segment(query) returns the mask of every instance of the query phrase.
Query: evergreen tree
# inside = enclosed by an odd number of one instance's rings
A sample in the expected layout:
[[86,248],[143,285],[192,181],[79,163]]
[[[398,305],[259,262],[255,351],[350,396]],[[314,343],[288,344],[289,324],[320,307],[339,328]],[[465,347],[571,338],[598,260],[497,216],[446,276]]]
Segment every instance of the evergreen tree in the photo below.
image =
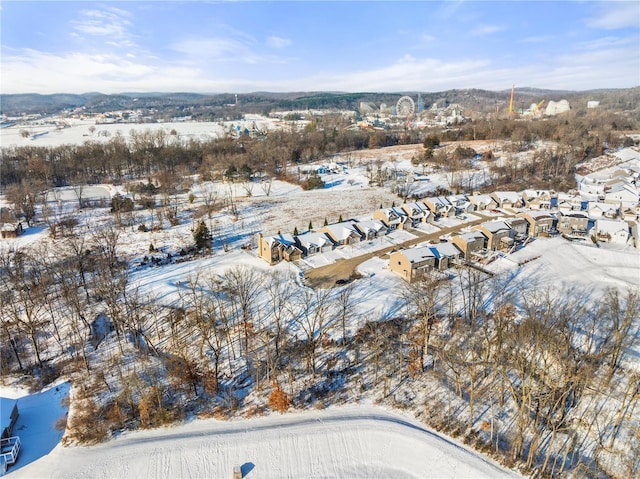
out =
[[297,228],[298,227],[294,227],[293,235],[296,236],[299,234]]
[[325,216],[324,222],[324,226],[328,226],[328,221],[326,217]]
[[343,222],[343,219],[341,215],[340,214],[338,221],[339,223]]
[[201,220],[197,228],[194,230],[193,235],[195,243],[197,249],[207,248],[211,247],[212,238],[211,234],[204,221]]
[[311,221],[310,221],[308,226],[308,230],[311,231],[313,230],[313,226]]

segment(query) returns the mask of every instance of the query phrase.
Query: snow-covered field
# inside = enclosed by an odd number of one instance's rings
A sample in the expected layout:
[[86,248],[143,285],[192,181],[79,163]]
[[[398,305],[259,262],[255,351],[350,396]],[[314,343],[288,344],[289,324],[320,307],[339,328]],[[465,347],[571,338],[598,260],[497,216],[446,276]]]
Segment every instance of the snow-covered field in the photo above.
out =
[[[463,445],[425,427],[414,420],[371,405],[362,405],[230,421],[212,419],[194,420],[175,427],[127,433],[98,446],[65,448],[58,444],[61,433],[54,428],[55,421],[63,414],[60,404],[60,398],[68,393],[69,384],[63,383],[44,392],[18,399],[21,415],[15,431],[21,435],[23,447],[19,462],[9,470],[8,477],[29,479],[40,478],[231,478],[234,467],[240,467],[244,478],[305,478],[338,477],[353,478],[477,478],[520,477]],[[2,394],[17,396],[15,391],[2,390]]]
[[[117,136],[128,139],[132,132],[138,133],[162,131],[168,137],[172,136],[181,140],[188,140],[192,139],[204,141],[217,139],[238,128],[251,130],[254,126],[260,130],[264,130],[278,128],[280,124],[279,120],[248,116],[243,120],[219,122],[172,122],[150,123],[97,123],[93,120],[67,119],[60,119],[69,126],[58,129],[53,118],[50,123],[38,122],[22,124],[0,129],[0,143],[1,147],[18,146],[59,146],[67,144],[81,144],[88,141],[95,142],[106,142]],[[21,135],[26,130],[31,135],[27,137]]]

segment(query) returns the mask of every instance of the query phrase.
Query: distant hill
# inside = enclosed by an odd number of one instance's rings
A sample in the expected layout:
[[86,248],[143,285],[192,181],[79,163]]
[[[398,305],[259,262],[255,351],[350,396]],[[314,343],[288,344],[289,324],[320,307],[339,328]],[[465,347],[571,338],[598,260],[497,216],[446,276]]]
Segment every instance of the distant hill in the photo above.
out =
[[[410,95],[417,101],[418,92],[377,93],[373,92],[346,93],[342,92],[287,92],[283,93],[265,92],[237,94],[238,104],[235,108],[236,94],[202,94],[186,92],[164,93],[153,93],[129,92],[109,95],[95,92],[80,94],[0,94],[0,113],[11,116],[25,114],[54,114],[66,109],[82,108],[95,113],[126,109],[151,109],[173,115],[188,114],[196,115],[224,110],[233,105],[235,113],[266,113],[275,110],[326,109],[346,109],[357,110],[361,102],[384,103],[391,106],[403,95]],[[514,100],[517,107],[527,107],[533,102],[568,99],[573,108],[586,108],[587,100],[599,100],[602,108],[633,110],[640,106],[640,88],[581,91],[546,90],[524,87],[515,89]],[[475,89],[455,89],[439,92],[420,92],[425,109],[436,103],[441,107],[454,103],[476,111],[493,111],[496,107],[501,108],[508,104],[512,90],[494,91]]]

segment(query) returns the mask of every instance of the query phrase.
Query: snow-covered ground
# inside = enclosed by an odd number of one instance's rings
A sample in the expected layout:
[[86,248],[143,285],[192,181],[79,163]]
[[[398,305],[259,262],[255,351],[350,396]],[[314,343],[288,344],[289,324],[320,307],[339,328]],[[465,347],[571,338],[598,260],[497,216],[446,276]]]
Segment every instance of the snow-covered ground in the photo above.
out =
[[240,466],[244,478],[304,478],[337,477],[353,478],[491,478],[519,476],[457,442],[428,429],[411,419],[370,405],[360,405],[231,421],[195,420],[176,427],[127,433],[99,446],[64,448],[59,445],[36,462],[28,460],[29,449],[47,450],[40,443],[50,440],[47,435],[23,437],[23,455],[7,476],[13,478],[183,478],[230,478],[234,467]]
[[[191,139],[205,141],[217,139],[238,128],[242,131],[246,129],[251,130],[255,127],[261,130],[278,128],[280,124],[279,120],[248,116],[244,120],[217,122],[172,122],[150,123],[97,123],[93,120],[67,119],[58,119],[69,125],[64,128],[58,128],[53,118],[50,123],[38,122],[17,125],[0,129],[0,143],[1,147],[18,146],[59,146],[67,144],[81,144],[88,141],[95,142],[106,142],[117,136],[121,136],[125,139],[130,138],[132,132],[138,133],[162,131],[168,137],[186,141]],[[25,130],[31,135],[26,137],[21,134]]]

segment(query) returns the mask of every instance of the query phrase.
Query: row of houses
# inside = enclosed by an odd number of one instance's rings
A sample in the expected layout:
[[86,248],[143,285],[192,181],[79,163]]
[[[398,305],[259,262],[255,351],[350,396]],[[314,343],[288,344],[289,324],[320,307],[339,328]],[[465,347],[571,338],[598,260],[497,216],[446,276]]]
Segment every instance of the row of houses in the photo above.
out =
[[484,258],[488,252],[499,250],[511,250],[517,246],[524,244],[532,237],[546,236],[561,229],[575,235],[582,232],[591,234],[596,241],[626,244],[629,240],[631,228],[627,222],[620,220],[600,219],[588,230],[588,217],[560,216],[561,220],[548,213],[539,211],[526,211],[517,214],[516,217],[490,221],[474,226],[469,231],[454,235],[446,239],[447,242],[435,245],[427,244],[394,252],[390,255],[389,269],[409,282],[435,269],[443,270],[448,268],[458,260],[470,260]]
[[[593,220],[586,211],[578,210],[560,210],[552,212],[545,209],[520,211],[510,218],[484,222],[471,228],[470,232],[453,236],[450,240],[460,251],[464,257],[468,259],[479,251],[509,250],[529,237],[548,236],[554,232],[571,238],[592,236],[598,241],[626,244],[631,234],[633,222],[628,222],[620,218],[613,219],[603,216]],[[259,255],[271,264],[284,260],[293,261],[318,253],[329,251],[337,247],[374,239],[383,236],[396,229],[403,229],[410,226],[414,227],[446,214],[448,208],[456,209],[451,203],[437,202],[435,197],[423,201],[406,203],[398,207],[383,208],[373,212],[372,219],[360,221],[351,220],[325,226],[317,231],[310,231],[299,235],[283,234],[266,237],[259,235]]]
[[258,244],[259,256],[271,264],[274,264],[282,260],[293,261],[319,253],[330,251],[336,247],[355,244],[365,240],[371,240],[387,234],[389,229],[383,222],[375,220],[358,221],[350,220],[325,226],[317,231],[309,231],[299,235],[281,234],[266,237],[259,233]]

